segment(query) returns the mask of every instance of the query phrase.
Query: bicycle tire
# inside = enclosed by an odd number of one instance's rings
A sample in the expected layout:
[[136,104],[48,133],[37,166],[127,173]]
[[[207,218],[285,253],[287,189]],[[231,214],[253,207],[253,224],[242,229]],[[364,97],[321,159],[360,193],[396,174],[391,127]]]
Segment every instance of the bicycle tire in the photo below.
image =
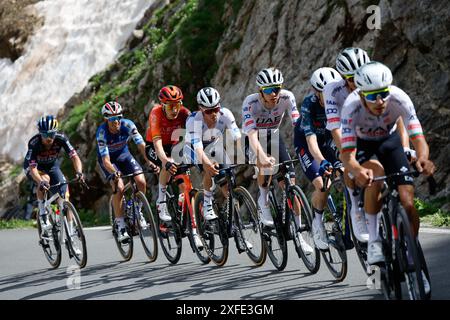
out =
[[[51,231],[53,240],[45,239],[42,235],[42,230],[39,217],[39,212],[36,217],[37,221],[37,226],[39,238],[39,242],[44,252],[46,259],[54,270],[59,267],[61,262],[62,257],[61,248],[61,244],[59,234],[60,232],[57,227],[52,218],[50,213],[47,214],[47,217],[52,225],[52,229]],[[51,249],[53,245],[53,250]],[[56,237],[53,236],[56,235]]]
[[[323,217],[327,217],[332,220],[325,223],[325,228],[327,235],[329,245],[327,250],[320,250],[325,263],[330,272],[337,281],[340,282],[344,280],[347,274],[348,265],[347,264],[347,257],[346,250],[343,239],[343,233],[338,221],[336,221],[332,213],[332,207],[333,205],[338,212],[341,207],[336,205],[332,196],[334,189],[337,194],[341,193],[337,187],[338,183],[342,184],[341,180],[334,180],[331,185],[329,194],[328,203],[324,210]],[[344,217],[342,213],[336,212],[340,217]],[[339,257],[340,262],[335,258]],[[334,267],[341,265],[341,268]],[[338,254],[331,253],[335,251]],[[332,203],[329,203],[330,199]]]
[[[253,263],[257,266],[263,265],[267,257],[266,246],[265,247],[261,228],[258,217],[256,205],[248,190],[241,186],[237,186],[233,191],[238,198],[239,210],[235,210],[236,216],[235,222],[240,236],[236,235],[235,239],[237,246],[242,240],[242,243],[248,256]],[[239,200],[242,200],[248,210],[245,211],[241,210],[242,207]],[[250,249],[247,243],[250,243],[252,247]]]
[[266,246],[267,253],[271,261],[277,270],[280,271],[284,270],[287,264],[288,257],[287,242],[283,230],[282,222],[278,214],[281,214],[276,207],[271,196],[269,196],[269,205],[271,212],[274,217],[274,227],[272,228],[264,227],[262,228]]
[[[195,244],[192,226],[191,214],[187,211],[189,210],[188,206],[185,206],[185,210],[186,211],[181,214],[186,214],[186,221],[188,233],[187,234],[190,244],[194,252],[202,264],[209,264],[211,260],[211,259],[206,250],[204,242],[200,234],[198,234],[204,246],[205,247],[201,250],[198,249]],[[193,194],[190,199],[191,207],[192,205],[192,210],[194,211],[193,205],[195,201],[195,195],[196,195],[198,191],[197,190],[193,190]],[[195,212],[193,214],[197,228],[198,230],[198,225],[197,221],[198,221],[195,216]]]
[[181,256],[182,248],[182,238],[179,224],[178,223],[177,216],[176,208],[177,210],[177,205],[173,196],[169,197],[167,193],[167,207],[168,211],[171,216],[171,222],[167,223],[163,223],[157,214],[158,236],[164,255],[171,264],[175,264],[179,262]]
[[[421,262],[419,258],[416,242],[412,235],[411,227],[408,216],[400,203],[397,203],[396,209],[397,211],[397,220],[396,222],[398,234],[398,245],[397,250],[399,258],[401,272],[405,275],[405,280],[410,300],[424,300],[428,297],[425,292],[423,279],[421,274],[422,268]],[[408,262],[407,252],[411,255],[412,265]]]
[[138,216],[137,222],[139,229],[139,235],[144,251],[150,262],[154,262],[157,258],[158,254],[158,242],[156,232],[156,228],[153,213],[146,197],[140,190],[135,196],[142,204],[142,211],[138,214],[142,214],[145,219],[147,224],[145,228],[141,225],[141,221]]
[[[130,232],[130,230],[127,231],[130,237],[128,241],[124,242],[119,242],[117,238],[117,229],[114,216],[115,218],[112,202],[113,204],[113,198],[111,195],[109,203],[109,210],[110,220],[112,228],[112,234],[117,247],[120,254],[124,260],[124,261],[128,261],[132,258],[133,254],[133,250],[134,244],[133,238]],[[128,224],[127,225],[127,229],[129,229]]]
[[[218,266],[223,266],[226,262],[228,258],[228,248],[229,244],[227,232],[225,226],[227,225],[223,223],[223,217],[219,211],[218,219],[207,221],[203,218],[203,206],[204,192],[200,191],[195,195],[194,206],[194,210],[196,219],[199,223],[197,224],[199,233],[204,241],[205,248],[212,261]],[[213,206],[215,209],[217,215],[217,207]]]
[[[306,196],[300,187],[295,184],[288,192],[287,198],[293,203],[293,198],[297,197],[301,205],[301,226],[297,226],[294,216],[294,212],[289,213],[290,220],[291,232],[293,235],[293,240],[296,252],[301,259],[308,270],[313,274],[317,273],[320,267],[320,250],[315,247],[312,231],[312,211]],[[306,254],[303,249],[300,243],[300,239],[297,230],[301,230],[300,234],[305,242],[305,237],[310,241],[306,241],[314,250],[312,254]],[[309,256],[314,256],[311,260]]]
[[[87,263],[87,246],[82,224],[77,211],[73,204],[69,201],[64,201],[63,207],[66,212],[64,215],[65,222],[64,225],[66,233],[66,242],[71,255],[74,259],[77,264],[81,269],[85,267]],[[81,250],[82,254],[81,259],[75,252],[73,246],[72,236],[70,235],[67,226],[68,222],[69,223],[68,219],[68,215],[69,211],[73,216],[76,226],[74,225],[77,238],[78,238],[81,245]]]

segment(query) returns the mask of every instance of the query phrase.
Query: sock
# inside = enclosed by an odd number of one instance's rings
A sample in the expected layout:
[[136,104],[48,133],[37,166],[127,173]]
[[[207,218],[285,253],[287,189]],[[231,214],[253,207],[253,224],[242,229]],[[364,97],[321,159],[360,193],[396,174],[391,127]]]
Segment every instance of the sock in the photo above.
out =
[[296,223],[298,229],[299,227],[300,229],[301,224],[300,215],[298,215],[294,214],[294,219]]
[[351,202],[351,214],[353,215],[357,212],[358,208],[358,202],[360,195],[356,196],[353,195],[354,189],[347,187],[347,191],[348,190]]
[[161,184],[159,184],[158,201],[157,201],[158,203],[163,202],[166,200],[166,186],[164,186]]
[[119,229],[125,228],[125,224],[124,217],[118,217],[120,218],[116,218],[116,224],[117,224]]
[[212,192],[210,191],[206,191],[205,189],[204,194],[204,207],[208,206],[206,205],[211,205],[212,203]]
[[44,200],[38,200],[38,203],[39,213],[41,216],[46,215],[44,204]]
[[369,234],[369,243],[374,242],[376,241],[378,237],[377,230],[377,215],[379,214],[365,214],[367,221],[368,222],[367,227]]
[[260,207],[262,206],[266,206],[268,202],[268,188],[265,188],[260,186],[259,185],[260,195],[258,199],[258,205],[259,203]]
[[324,210],[319,210],[313,207],[313,211],[315,215],[315,218],[316,220],[321,222],[322,221],[323,211]]

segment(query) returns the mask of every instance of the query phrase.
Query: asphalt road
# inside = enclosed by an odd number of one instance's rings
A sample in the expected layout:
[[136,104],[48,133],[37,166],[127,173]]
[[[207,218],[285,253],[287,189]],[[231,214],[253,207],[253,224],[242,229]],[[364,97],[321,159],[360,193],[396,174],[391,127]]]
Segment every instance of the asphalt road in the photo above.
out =
[[[56,270],[50,269],[37,240],[37,231],[33,229],[26,230],[0,230],[0,299],[12,300],[23,299],[147,299],[155,300],[168,299],[216,299],[220,300],[239,299],[277,299],[290,300],[313,299],[332,299],[345,300],[350,299],[371,300],[384,299],[379,290],[368,290],[366,283],[367,278],[358,261],[354,250],[348,251],[349,259],[349,270],[344,282],[336,283],[323,262],[318,273],[312,276],[298,257],[290,241],[289,246],[289,256],[287,268],[281,272],[276,271],[268,257],[264,266],[254,268],[245,253],[238,255],[233,242],[227,264],[223,267],[217,267],[213,264],[202,265],[193,253],[186,239],[184,239],[182,256],[178,265],[170,265],[160,249],[157,261],[148,263],[140,242],[136,238],[135,253],[130,262],[122,262],[109,229],[89,229],[85,231],[88,247],[88,264],[81,272],[80,289],[69,289],[67,285],[68,279],[72,274],[68,268],[73,265],[64,250],[62,265]],[[450,276],[448,271],[450,263],[450,231],[435,233],[429,230],[421,232],[420,237],[431,275],[433,293],[433,299],[450,299]]]

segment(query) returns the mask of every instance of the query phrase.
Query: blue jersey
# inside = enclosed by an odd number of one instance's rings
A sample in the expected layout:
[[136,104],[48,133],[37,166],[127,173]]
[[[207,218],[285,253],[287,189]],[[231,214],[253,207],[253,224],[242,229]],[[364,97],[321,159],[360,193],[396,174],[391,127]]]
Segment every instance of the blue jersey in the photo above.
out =
[[136,145],[145,144],[145,143],[142,137],[139,133],[135,125],[131,120],[125,119],[120,119],[120,128],[118,134],[112,134],[108,129],[108,125],[106,122],[99,126],[97,130],[96,136],[97,144],[97,152],[100,163],[102,158],[109,155],[111,161],[115,161],[120,155],[125,153],[129,153],[128,145],[128,141],[132,138]]
[[305,97],[301,107],[301,119],[297,123],[295,128],[296,134],[304,134],[305,137],[312,135],[316,135],[318,141],[323,141],[327,140],[331,138],[331,134],[326,128],[327,120],[325,110],[320,104],[319,98],[314,94],[312,94]]

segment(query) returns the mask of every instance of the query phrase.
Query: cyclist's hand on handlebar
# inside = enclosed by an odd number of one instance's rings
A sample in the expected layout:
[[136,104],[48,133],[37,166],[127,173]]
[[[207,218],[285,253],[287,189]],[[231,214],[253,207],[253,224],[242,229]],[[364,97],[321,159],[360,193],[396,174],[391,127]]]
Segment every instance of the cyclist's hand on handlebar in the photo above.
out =
[[330,162],[325,159],[323,160],[322,160],[320,164],[319,171],[320,176],[326,176],[330,175],[333,168]]
[[113,178],[116,183],[120,178],[121,176],[121,172],[119,171],[115,171],[113,174]]
[[407,157],[407,158],[410,163],[415,163],[413,162],[417,161],[417,156],[416,151],[411,149],[407,147],[404,147],[404,152]]
[[50,187],[50,185],[48,181],[44,180],[40,181],[39,185],[39,189],[43,191],[48,191]]
[[361,187],[366,187],[371,186],[374,177],[373,175],[373,171],[370,169],[366,169],[368,168],[361,167],[360,169],[355,172],[355,177],[357,184]]
[[419,157],[415,163],[418,172],[419,172],[427,176],[431,176],[435,171],[435,166],[433,162],[427,159],[420,158]]
[[160,168],[153,163],[153,162],[149,160],[146,162],[146,166],[149,171],[155,173],[155,174],[159,174],[160,172]]
[[178,168],[177,167],[175,163],[168,161],[167,161],[165,165],[166,172],[167,170],[171,175],[175,175],[177,171]]
[[84,174],[81,172],[76,172],[76,177],[78,182],[82,183],[86,183],[85,182]]
[[215,175],[219,174],[219,169],[218,171],[219,166],[217,162],[212,162],[214,163],[206,164],[204,166],[205,171],[207,171],[210,176],[217,176]]
[[260,166],[263,168],[271,168],[275,165],[276,161],[274,157],[269,157],[266,155],[262,155],[259,160]]

